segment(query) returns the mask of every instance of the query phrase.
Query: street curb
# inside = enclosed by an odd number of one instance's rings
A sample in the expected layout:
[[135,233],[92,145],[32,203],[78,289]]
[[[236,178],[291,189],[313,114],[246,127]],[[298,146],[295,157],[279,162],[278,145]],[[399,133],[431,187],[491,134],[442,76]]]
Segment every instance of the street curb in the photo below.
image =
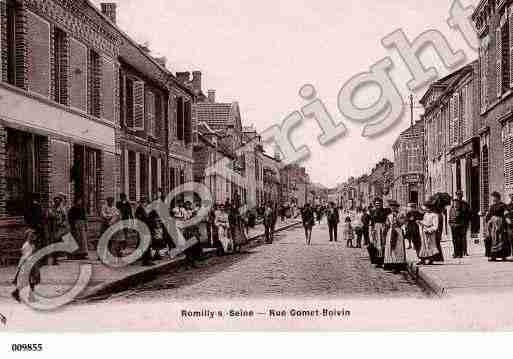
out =
[[446,297],[447,293],[446,289],[442,284],[427,273],[423,268],[419,266],[413,261],[409,261],[407,267],[409,272],[414,278],[418,284],[435,295],[439,297]]
[[[104,296],[110,293],[118,291],[124,288],[137,285],[155,278],[158,274],[172,270],[177,269],[186,264],[185,258],[176,258],[148,268],[141,267],[140,271],[135,272],[114,280],[102,283],[87,289],[75,300],[79,301],[91,299]],[[264,234],[259,234],[248,238],[248,242],[245,247],[253,248],[258,245],[257,240],[264,236]],[[289,224],[277,229],[275,232],[280,232],[296,226],[302,223],[301,221],[297,221],[297,222]],[[207,253],[206,257],[210,257],[216,254],[213,252]]]

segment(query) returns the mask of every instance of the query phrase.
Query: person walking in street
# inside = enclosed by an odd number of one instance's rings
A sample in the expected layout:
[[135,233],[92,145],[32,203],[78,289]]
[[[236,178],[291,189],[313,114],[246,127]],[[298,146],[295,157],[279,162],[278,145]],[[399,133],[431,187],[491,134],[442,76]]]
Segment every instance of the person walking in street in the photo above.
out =
[[362,213],[361,220],[363,225],[362,230],[363,234],[364,246],[369,246],[370,242],[370,235],[369,231],[370,227],[370,221],[371,219],[369,210],[367,208],[363,208]]
[[388,231],[387,231],[384,254],[384,269],[396,272],[406,269],[406,252],[405,243],[401,227],[403,224],[403,220],[400,216],[399,212],[400,206],[398,202],[394,200],[388,202],[392,212],[387,216],[387,225]]
[[355,234],[356,238],[356,247],[358,248],[362,248],[362,240],[364,229],[363,219],[364,213],[361,207],[357,207],[355,217],[353,224]]
[[[53,206],[49,208],[47,218],[48,216],[48,224],[49,244],[53,244],[61,242],[63,237],[69,232],[66,210],[63,205],[63,194],[58,193],[55,197],[53,202]],[[48,257],[48,265],[58,265],[58,258],[56,254],[53,254]]]
[[[24,214],[24,221],[29,227],[24,233],[24,242],[21,249],[21,253],[22,255],[18,263],[16,272],[12,283],[17,287],[11,294],[16,301],[20,302],[20,291],[24,289],[25,283],[18,283],[18,279],[22,269],[26,263],[36,252],[44,247],[45,241],[45,228],[44,230],[46,219],[42,207],[39,201],[38,195],[34,194],[30,194],[28,207]],[[41,269],[43,258],[33,265],[29,274],[29,279],[28,284],[32,293],[34,291],[36,286],[41,283]]]
[[[153,266],[154,264],[152,261],[152,248],[155,248],[154,241],[154,229],[148,215],[146,208],[147,202],[145,197],[141,197],[140,201],[139,201],[134,215],[137,220],[145,224],[148,228],[150,232],[151,238],[150,244],[147,249],[143,254],[141,259],[142,261],[142,266]],[[138,243],[137,247],[140,247],[141,238],[138,234]]]
[[338,240],[338,226],[340,222],[340,218],[338,210],[335,206],[335,202],[330,202],[329,207],[327,211],[327,218],[329,234],[330,242],[337,242]]
[[435,210],[435,204],[431,201],[425,202],[425,213],[423,219],[418,221],[417,222],[420,227],[421,242],[421,246],[418,257],[420,258],[419,266],[426,264],[432,265],[439,251],[437,247],[437,241],[436,237],[439,226],[439,217]]
[[274,220],[274,216],[272,204],[268,203],[267,204],[265,208],[263,221],[265,232],[265,242],[269,244],[273,241],[272,235]]
[[114,197],[110,197],[106,199],[106,203],[102,206],[101,211],[101,217],[102,221],[101,230],[101,234],[105,233],[109,227],[116,223],[120,218],[120,213],[118,209],[114,205]]
[[511,245],[506,237],[505,218],[505,213],[507,209],[506,205],[501,200],[501,195],[497,192],[492,192],[491,197],[492,203],[485,219],[487,224],[489,248],[487,255],[490,261],[496,261],[498,257],[505,261],[511,254]]
[[315,224],[315,216],[314,212],[309,203],[306,203],[301,213],[303,226],[305,231],[306,244],[311,246],[311,240],[313,227]]
[[462,258],[466,253],[467,232],[470,221],[471,214],[470,207],[463,199],[463,191],[458,190],[449,211],[449,222],[452,234],[454,251],[453,258]]
[[221,244],[222,254],[225,254],[233,252],[233,243],[230,237],[229,230],[229,217],[227,212],[226,212],[223,204],[220,204],[217,209],[215,213],[215,224],[217,228],[218,238]]
[[354,231],[351,223],[351,219],[348,215],[345,219],[343,234],[346,241],[346,247],[349,248],[354,248],[353,243],[354,235]]
[[506,236],[507,240],[512,247],[513,245],[513,191],[509,193],[509,202],[510,203],[506,204],[505,216]]
[[77,253],[71,256],[72,259],[81,260],[89,259],[89,253],[87,233],[87,213],[86,209],[84,205],[82,196],[78,195],[75,199],[73,205],[70,209],[68,215],[68,220],[70,227],[71,233],[79,245]]
[[391,211],[389,208],[384,208],[382,199],[378,197],[375,200],[375,207],[371,215],[371,242],[368,248],[369,253],[370,257],[371,263],[378,266],[382,266],[384,261],[384,251],[386,236],[386,224],[387,218]]
[[424,215],[417,209],[417,204],[413,203],[409,203],[406,213],[406,228],[405,233],[410,245],[408,249],[410,249],[413,243],[413,247],[418,257],[421,247],[421,236],[419,226],[417,222],[418,221],[422,220]]

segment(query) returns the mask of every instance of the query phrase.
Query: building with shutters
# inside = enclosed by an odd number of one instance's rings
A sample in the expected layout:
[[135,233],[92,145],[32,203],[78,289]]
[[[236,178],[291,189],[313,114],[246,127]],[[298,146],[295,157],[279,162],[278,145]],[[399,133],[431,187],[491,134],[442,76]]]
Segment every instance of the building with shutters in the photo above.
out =
[[422,204],[424,199],[424,121],[421,119],[400,134],[395,142],[393,146],[394,154],[394,182],[392,198],[398,202],[401,206],[406,207],[408,203]]
[[221,177],[229,177],[224,179],[226,187],[229,192],[226,198],[231,202],[238,196],[239,200],[243,203],[248,203],[247,176],[247,167],[248,163],[243,142],[243,129],[239,106],[237,102],[227,103],[217,102],[215,96],[215,90],[208,90],[208,96],[202,101],[198,101],[192,106],[193,121],[196,125],[196,133],[202,133],[198,130],[203,123],[211,130],[215,132],[219,137],[217,145],[221,152],[237,159],[231,165],[230,171],[222,170],[217,170],[217,176],[216,183],[221,183]]
[[281,178],[280,176],[281,168],[283,167],[281,161],[277,158],[269,155],[263,152],[260,157],[261,157],[263,181],[263,204],[271,202],[274,203],[281,204],[282,196]]
[[[119,48],[119,90],[120,126],[119,139],[121,178],[120,190],[128,195],[129,201],[137,201],[143,198],[151,201],[156,199],[159,193],[168,193],[178,186],[193,180],[193,162],[192,149],[193,141],[192,104],[195,100],[193,89],[171,73],[166,67],[166,58],[152,58],[150,50],[147,46],[135,43],[128,35],[118,29],[120,41]],[[114,23],[116,19],[116,4],[102,4],[102,10]]]
[[22,229],[22,216],[30,194],[36,194],[46,209],[56,193],[63,192],[69,200],[76,196],[83,196],[92,224],[98,215],[98,209],[104,197],[119,193],[119,150],[116,139],[119,126],[118,81],[120,35],[114,25],[97,9],[87,1],[44,0],[0,0],[0,237],[0,246],[12,244],[12,248],[0,248],[6,256],[20,248],[20,243],[6,242],[5,238],[16,239]]
[[205,122],[201,122],[197,128],[198,141],[194,145],[194,181],[205,185],[209,190],[215,204],[222,204],[232,200],[232,182],[226,179],[231,178],[231,172],[236,162],[236,158],[233,153],[227,152],[221,144],[222,136],[217,132],[211,129]]
[[[480,209],[482,199],[489,197],[483,190],[482,174],[484,163],[482,157],[482,145],[479,133],[479,108],[474,100],[478,97],[479,71],[477,62],[473,62],[431,85],[420,102],[425,108],[424,119],[425,198],[439,192],[444,192],[453,197],[458,190],[463,191],[465,199],[477,214]],[[476,237],[480,234],[480,220],[477,215],[472,221],[471,231]],[[444,213],[444,234],[450,238],[451,234],[448,228],[447,213]]]
[[245,193],[246,203],[250,208],[262,206],[263,202],[263,195],[264,191],[262,158],[263,149],[263,145],[261,137],[253,126],[244,126],[242,133],[242,142],[243,144],[239,151],[244,162],[245,186]]
[[479,86],[478,95],[475,102],[479,107],[480,116],[476,124],[480,144],[481,204],[481,214],[485,213],[489,206],[489,194],[496,190],[504,196],[513,191],[513,53],[513,1],[508,0],[498,1],[486,1],[482,0],[475,9],[472,18],[476,27],[480,43],[479,54]]
[[291,205],[294,204],[298,207],[303,207],[305,203],[307,188],[310,182],[305,168],[295,164],[289,164],[282,168],[280,176],[282,185],[282,195],[284,203]]

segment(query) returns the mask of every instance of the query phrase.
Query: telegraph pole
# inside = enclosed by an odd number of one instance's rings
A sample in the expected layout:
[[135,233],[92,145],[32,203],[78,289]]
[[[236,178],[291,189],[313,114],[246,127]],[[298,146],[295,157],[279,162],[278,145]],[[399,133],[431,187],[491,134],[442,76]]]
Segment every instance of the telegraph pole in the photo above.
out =
[[414,124],[414,115],[413,111],[414,107],[413,102],[413,94],[410,94],[410,102],[411,118],[411,124],[412,128]]

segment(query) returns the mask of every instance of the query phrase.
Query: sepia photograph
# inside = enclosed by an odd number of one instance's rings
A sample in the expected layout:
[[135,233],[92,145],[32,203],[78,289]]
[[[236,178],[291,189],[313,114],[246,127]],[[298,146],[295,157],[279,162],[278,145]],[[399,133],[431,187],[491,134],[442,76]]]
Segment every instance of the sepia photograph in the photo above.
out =
[[8,354],[45,351],[45,341],[27,343],[9,335],[29,333],[72,333],[283,332],[501,332],[513,330],[513,18],[513,0],[354,1],[137,0],[0,0],[0,338]]

